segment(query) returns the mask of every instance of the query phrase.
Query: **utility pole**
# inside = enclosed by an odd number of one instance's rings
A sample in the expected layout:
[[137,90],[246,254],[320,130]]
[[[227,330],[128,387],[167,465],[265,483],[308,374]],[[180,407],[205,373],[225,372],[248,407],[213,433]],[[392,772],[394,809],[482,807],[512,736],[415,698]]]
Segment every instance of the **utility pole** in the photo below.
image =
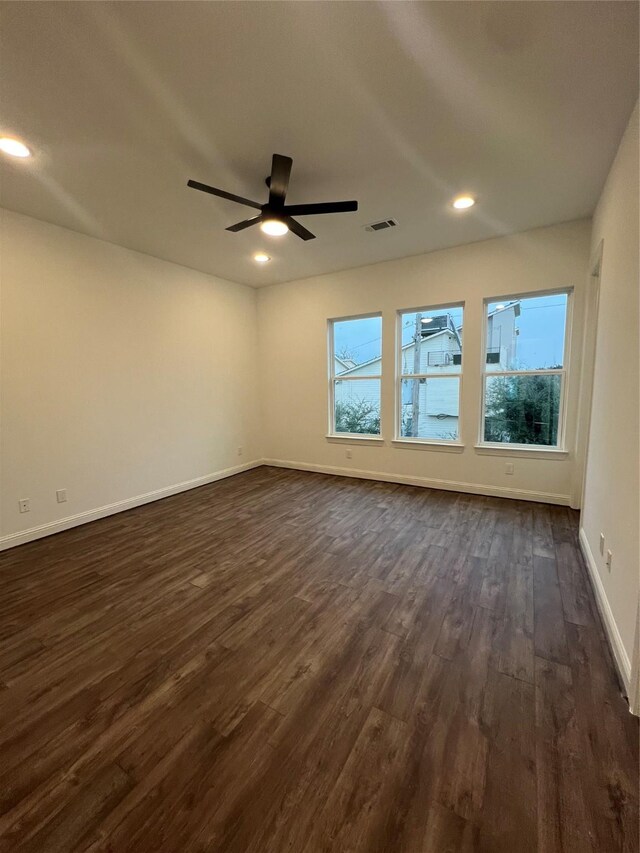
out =
[[[414,375],[422,372],[420,363],[421,359],[422,325],[422,314],[417,312],[415,322],[414,345],[414,358],[413,371]],[[418,425],[420,410],[420,379],[413,379],[412,392],[412,416],[411,437],[418,437]]]

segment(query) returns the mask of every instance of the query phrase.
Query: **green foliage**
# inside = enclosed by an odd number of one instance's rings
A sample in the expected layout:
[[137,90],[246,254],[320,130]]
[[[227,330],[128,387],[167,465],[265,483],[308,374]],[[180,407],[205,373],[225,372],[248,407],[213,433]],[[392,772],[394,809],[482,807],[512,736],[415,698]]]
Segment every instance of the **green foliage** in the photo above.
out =
[[492,377],[487,381],[485,407],[485,441],[553,446],[557,444],[557,435],[560,394],[560,376],[556,375],[533,375]]
[[380,413],[379,406],[363,399],[346,402],[337,402],[335,409],[335,432],[340,433],[357,433],[378,435],[380,431]]
[[413,424],[413,417],[412,412],[410,407],[403,407],[401,419],[401,436],[408,437],[412,436]]

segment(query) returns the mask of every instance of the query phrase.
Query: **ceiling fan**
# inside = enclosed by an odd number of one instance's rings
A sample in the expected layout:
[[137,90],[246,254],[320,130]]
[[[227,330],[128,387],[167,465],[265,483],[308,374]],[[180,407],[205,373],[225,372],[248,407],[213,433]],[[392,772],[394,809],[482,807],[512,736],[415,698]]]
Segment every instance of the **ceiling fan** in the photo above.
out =
[[271,175],[264,180],[269,188],[269,199],[264,205],[193,180],[189,180],[187,185],[192,188],[218,196],[256,209],[260,211],[258,215],[230,226],[226,230],[236,233],[258,223],[264,232],[272,236],[280,236],[290,230],[304,241],[314,239],[315,235],[295,220],[293,216],[313,215],[357,211],[359,202],[353,200],[349,201],[329,202],[295,205],[286,205],[285,202],[292,165],[292,158],[274,153],[272,160]]

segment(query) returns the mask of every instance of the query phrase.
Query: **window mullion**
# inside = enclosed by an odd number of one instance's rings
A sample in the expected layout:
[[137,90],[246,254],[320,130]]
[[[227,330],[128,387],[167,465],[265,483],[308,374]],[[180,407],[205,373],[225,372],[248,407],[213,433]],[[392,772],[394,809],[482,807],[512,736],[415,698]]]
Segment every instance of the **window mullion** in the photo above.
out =
[[[397,311],[395,384],[396,392],[395,407],[396,439],[401,441],[407,438],[425,442],[434,441],[444,443],[459,442],[462,386],[462,344],[464,303],[454,303],[425,308],[405,309]],[[433,367],[434,371],[404,372],[410,364],[414,369],[419,366]]]
[[403,380],[420,379],[443,378],[460,378],[462,374],[460,373],[423,373],[425,374],[401,374],[400,377]]
[[[379,437],[381,420],[382,350],[382,317],[380,312],[357,316],[328,319],[329,369],[329,415],[330,434],[338,437],[347,435]],[[350,371],[371,370],[379,367],[378,373],[350,375]],[[337,347],[341,348],[342,356],[335,351]],[[363,360],[365,354],[370,357]]]
[[[569,291],[565,289],[524,295],[485,299],[483,338],[480,443],[506,446],[534,446],[556,448],[564,445],[566,424],[566,395],[571,301]],[[560,363],[562,367],[542,367],[530,369],[509,369],[524,357],[529,363],[537,361],[548,364]],[[550,377],[535,382],[535,377]],[[504,384],[495,383],[499,379],[505,380]],[[489,352],[492,360],[488,365]]]

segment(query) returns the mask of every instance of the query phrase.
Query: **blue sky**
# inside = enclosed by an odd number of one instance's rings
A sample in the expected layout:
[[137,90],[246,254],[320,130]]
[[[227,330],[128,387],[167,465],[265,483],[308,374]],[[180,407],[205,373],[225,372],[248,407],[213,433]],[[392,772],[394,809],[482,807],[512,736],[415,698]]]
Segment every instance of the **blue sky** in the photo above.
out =
[[342,321],[334,324],[334,338],[335,354],[341,356],[344,351],[359,364],[381,355],[381,337],[382,321],[380,317],[374,317],[351,321]]
[[[521,301],[521,313],[515,322],[520,331],[517,343],[517,355],[518,367],[522,369],[537,369],[562,365],[564,346],[564,329],[567,301],[567,294],[556,294],[549,296],[526,299]],[[496,302],[489,305],[490,311],[502,303]]]
[[[563,293],[550,296],[532,298],[521,301],[521,313],[516,323],[520,331],[517,348],[519,367],[531,369],[554,366],[562,363],[564,343],[564,327],[567,299]],[[382,321],[378,316],[354,321],[342,321],[335,324],[334,329],[335,349],[337,356],[346,350],[358,364],[380,355]],[[407,343],[412,337],[415,327],[415,313],[403,314],[403,343]],[[421,312],[425,316],[437,316],[444,313],[450,313],[455,323],[460,324],[462,320],[462,307]],[[496,302],[489,305],[491,311],[500,303]]]

